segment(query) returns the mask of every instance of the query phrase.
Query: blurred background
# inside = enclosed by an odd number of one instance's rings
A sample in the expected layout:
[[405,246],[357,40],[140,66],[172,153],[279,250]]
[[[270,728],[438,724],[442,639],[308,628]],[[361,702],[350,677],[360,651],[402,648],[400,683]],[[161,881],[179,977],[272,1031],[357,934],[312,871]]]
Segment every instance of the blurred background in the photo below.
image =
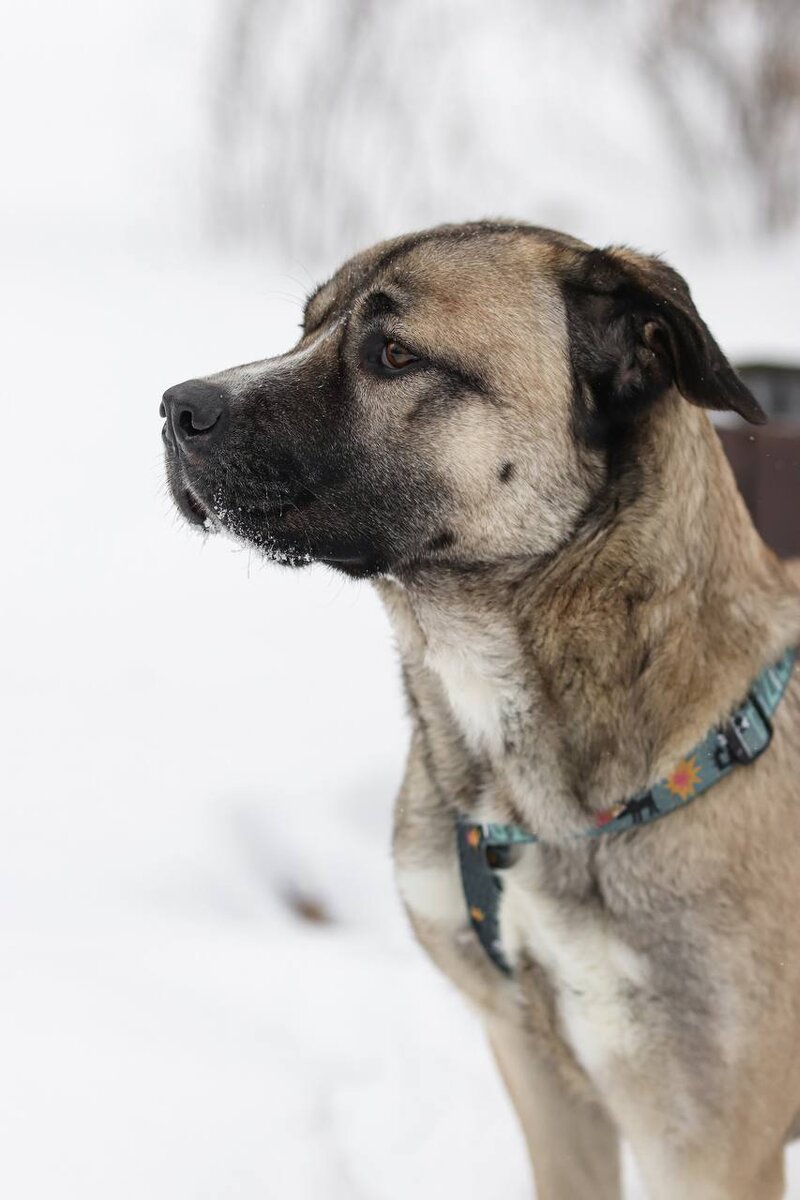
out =
[[[662,253],[689,278],[701,313],[776,416],[767,432],[723,430],[760,527],[780,552],[800,552],[800,405],[795,367],[800,359],[800,9],[794,0],[404,0],[150,0],[111,5],[94,0],[5,0],[0,58],[0,299],[2,303],[4,548],[0,826],[0,1192],[17,1200],[44,1198],[405,1200],[530,1195],[520,1138],[472,1015],[414,945],[394,894],[389,856],[391,810],[408,736],[388,626],[371,591],[316,568],[292,574],[181,526],[162,485],[158,399],[171,383],[284,350],[295,340],[304,294],[362,244],[428,223],[502,214],[562,228],[596,243],[624,242]],[[800,1197],[800,1158],[790,1157],[791,1196]]]

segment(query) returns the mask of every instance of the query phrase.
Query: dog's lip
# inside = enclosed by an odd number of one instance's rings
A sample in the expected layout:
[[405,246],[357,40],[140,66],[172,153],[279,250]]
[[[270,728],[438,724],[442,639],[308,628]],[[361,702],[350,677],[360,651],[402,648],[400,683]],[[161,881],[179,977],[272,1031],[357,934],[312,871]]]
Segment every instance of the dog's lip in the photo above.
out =
[[194,524],[205,524],[209,518],[209,514],[200,503],[196,495],[185,487],[183,497],[187,512]]
[[376,561],[370,556],[366,554],[356,555],[329,555],[315,555],[315,560],[323,565],[341,572],[355,579],[362,579],[378,573],[380,569]]
[[364,554],[340,555],[326,555],[320,556],[321,562],[333,565],[366,566],[369,561],[368,557]]
[[192,525],[209,528],[210,514],[199,499],[187,486],[183,485],[179,489],[175,497],[178,507],[183,515]]

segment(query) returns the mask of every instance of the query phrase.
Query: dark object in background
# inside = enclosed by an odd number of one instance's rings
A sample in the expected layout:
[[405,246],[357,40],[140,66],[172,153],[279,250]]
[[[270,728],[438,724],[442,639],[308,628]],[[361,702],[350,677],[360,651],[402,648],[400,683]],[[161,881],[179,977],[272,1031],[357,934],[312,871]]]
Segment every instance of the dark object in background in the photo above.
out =
[[800,365],[791,366],[765,363],[738,365],[737,372],[755,396],[770,418],[792,420],[800,427]]
[[763,538],[780,556],[789,557],[800,554],[800,366],[784,366],[765,363],[739,365],[738,373],[769,416],[769,425],[758,429],[739,423],[718,427],[718,432],[735,473],[740,488],[756,525]]

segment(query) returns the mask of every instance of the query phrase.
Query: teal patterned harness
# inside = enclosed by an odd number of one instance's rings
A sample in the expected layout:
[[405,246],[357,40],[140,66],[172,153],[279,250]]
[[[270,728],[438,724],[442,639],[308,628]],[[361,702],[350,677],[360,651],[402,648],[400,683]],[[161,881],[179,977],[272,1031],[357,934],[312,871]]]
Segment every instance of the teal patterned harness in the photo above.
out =
[[[574,836],[588,838],[631,830],[667,815],[699,796],[738,767],[753,764],[768,748],[772,738],[772,717],[785,693],[798,653],[794,647],[758,675],[742,705],[735,710],[727,723],[714,728],[663,778],[630,799],[593,815],[593,823]],[[455,823],[463,889],[471,923],[484,949],[500,971],[511,972],[499,939],[498,909],[502,882],[499,874],[509,863],[511,847],[539,842],[537,836],[517,824],[477,824],[461,815]]]

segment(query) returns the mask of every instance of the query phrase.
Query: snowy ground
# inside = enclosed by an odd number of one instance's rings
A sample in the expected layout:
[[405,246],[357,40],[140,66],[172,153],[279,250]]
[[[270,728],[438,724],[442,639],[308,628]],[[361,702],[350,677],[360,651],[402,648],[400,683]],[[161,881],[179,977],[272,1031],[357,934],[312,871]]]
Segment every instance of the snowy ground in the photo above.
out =
[[[293,336],[304,281],[260,264],[54,242],[16,245],[4,253],[15,345],[5,369],[5,666],[3,837],[0,843],[0,933],[3,969],[0,1193],[19,1200],[59,1196],[93,1200],[293,1199],[394,1200],[527,1195],[525,1160],[513,1120],[488,1059],[477,1022],[414,946],[394,897],[388,850],[391,799],[401,772],[406,729],[387,624],[368,587],[346,583],[320,570],[292,573],[265,566],[221,540],[204,543],[174,519],[161,481],[158,400],[163,387],[181,378],[285,347]],[[770,298],[790,269],[781,256],[754,276],[749,336],[788,344],[779,302]],[[749,350],[723,271],[697,264],[696,278],[711,324]],[[300,920],[289,901],[294,894],[319,903],[332,915],[329,925]]]

